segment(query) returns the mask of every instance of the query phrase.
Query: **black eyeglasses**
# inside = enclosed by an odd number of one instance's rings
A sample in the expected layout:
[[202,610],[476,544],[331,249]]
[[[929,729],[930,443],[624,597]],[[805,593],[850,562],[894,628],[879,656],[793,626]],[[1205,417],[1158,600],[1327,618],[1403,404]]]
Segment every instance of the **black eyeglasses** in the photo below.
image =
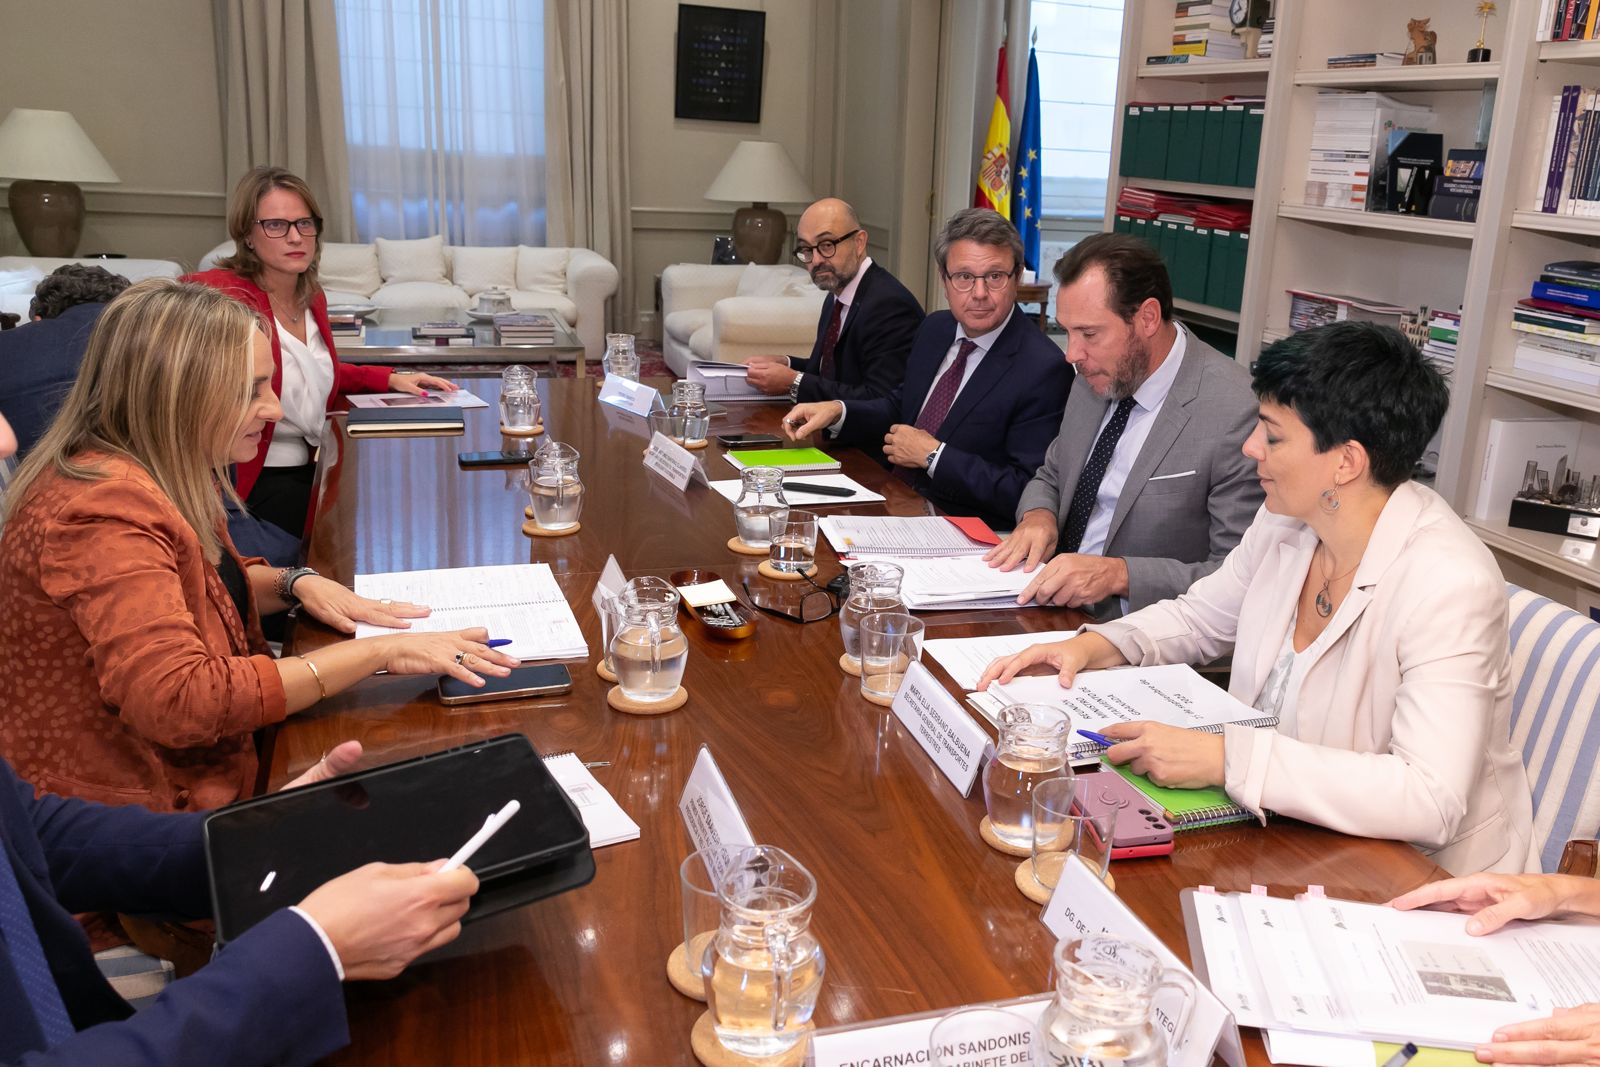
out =
[[811,591],[805,593],[800,600],[798,613],[786,608],[763,602],[753,591],[747,578],[741,579],[747,600],[762,612],[796,622],[807,623],[825,620],[838,611],[838,600],[832,592],[819,586],[808,576],[802,573],[801,577],[811,586]]
[[815,255],[820,254],[825,259],[831,259],[840,244],[862,231],[858,227],[836,238],[823,238],[814,245],[798,244],[794,250],[794,254],[801,263],[810,263]]
[[284,219],[261,219],[256,222],[268,237],[279,238],[286,236],[291,225],[303,236],[318,236],[322,232],[323,220],[316,216],[309,216],[291,221]]

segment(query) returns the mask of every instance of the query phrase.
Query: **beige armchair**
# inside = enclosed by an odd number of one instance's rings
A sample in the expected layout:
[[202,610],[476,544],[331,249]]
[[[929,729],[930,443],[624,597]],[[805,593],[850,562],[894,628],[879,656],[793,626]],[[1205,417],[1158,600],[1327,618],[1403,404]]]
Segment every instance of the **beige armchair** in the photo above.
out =
[[793,266],[675,264],[664,269],[661,280],[663,313],[663,357],[670,370],[683,377],[691,360],[702,359],[742,363],[757,355],[786,355],[803,361],[813,349],[824,293],[813,285],[805,271]]

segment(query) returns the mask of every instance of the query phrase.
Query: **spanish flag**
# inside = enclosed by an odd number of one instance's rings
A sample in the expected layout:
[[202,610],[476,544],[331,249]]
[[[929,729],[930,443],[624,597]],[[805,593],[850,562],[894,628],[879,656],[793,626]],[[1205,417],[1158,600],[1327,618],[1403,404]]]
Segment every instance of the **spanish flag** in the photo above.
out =
[[974,202],[974,207],[991,208],[1009,220],[1012,171],[1009,153],[1010,129],[1007,101],[1006,47],[1002,43],[998,53],[996,97],[985,142],[985,147],[979,163]]

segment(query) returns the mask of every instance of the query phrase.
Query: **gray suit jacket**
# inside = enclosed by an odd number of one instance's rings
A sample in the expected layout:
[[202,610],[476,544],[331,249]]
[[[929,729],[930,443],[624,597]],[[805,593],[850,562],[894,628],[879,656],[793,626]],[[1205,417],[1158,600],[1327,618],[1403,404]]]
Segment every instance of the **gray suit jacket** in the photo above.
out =
[[[1180,594],[1198,579],[1212,572],[1238,543],[1264,498],[1253,463],[1240,450],[1256,422],[1257,404],[1244,368],[1190,334],[1177,376],[1134,463],[1113,514],[1104,555],[1124,558],[1129,572],[1129,604],[1132,611]],[[1070,393],[1060,429],[1041,467],[1022,493],[1016,515],[1041,508],[1053,511],[1063,526],[1077,482],[1109,403],[1080,383]],[[1110,597],[1088,609],[1098,619],[1120,615],[1119,598]]]

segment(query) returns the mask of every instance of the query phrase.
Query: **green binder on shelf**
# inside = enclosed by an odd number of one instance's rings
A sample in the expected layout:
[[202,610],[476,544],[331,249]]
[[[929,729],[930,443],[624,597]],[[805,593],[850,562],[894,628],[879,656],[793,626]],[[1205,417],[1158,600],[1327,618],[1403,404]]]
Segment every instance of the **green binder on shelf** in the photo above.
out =
[[1208,103],[1205,108],[1201,122],[1201,134],[1198,181],[1209,184],[1222,184],[1221,155],[1225,110],[1221,103]]
[[1142,107],[1136,103],[1131,103],[1125,107],[1119,163],[1119,174],[1123,176],[1139,176],[1138,165],[1142,124],[1140,120],[1142,113]]
[[1240,104],[1226,104],[1224,108],[1224,115],[1219,153],[1217,185],[1239,185],[1239,153],[1246,116],[1246,107]]
[[1133,220],[1131,216],[1119,213],[1115,217],[1113,232],[1131,234],[1133,229]]
[[1165,174],[1169,139],[1172,119],[1172,104],[1167,104],[1141,105],[1141,119],[1140,154],[1141,161],[1140,177],[1159,177]]
[[1203,303],[1215,307],[1227,307],[1228,276],[1231,260],[1230,250],[1235,231],[1217,229],[1211,232],[1208,247],[1207,283]]
[[1264,121],[1265,108],[1260,105],[1253,105],[1247,108],[1243,125],[1238,159],[1237,184],[1243,186],[1254,187]]
[[1209,262],[1210,229],[1201,227],[1186,227],[1179,259],[1179,277],[1183,279],[1182,289],[1185,299],[1198,303],[1205,303]]
[[1177,259],[1178,245],[1181,232],[1181,225],[1175,222],[1156,223],[1160,226],[1160,241],[1158,248],[1160,255],[1170,274],[1175,268]]
[[1135,216],[1131,221],[1130,233],[1150,244],[1154,247],[1158,245],[1158,236],[1152,228],[1155,224],[1150,220]]
[[1169,134],[1166,172],[1164,176],[1167,180],[1192,182],[1197,180],[1198,166],[1198,141],[1195,121],[1196,113],[1191,103],[1172,104],[1172,116]]
[[1249,231],[1235,231],[1234,239],[1230,243],[1230,261],[1228,271],[1228,285],[1225,302],[1222,306],[1228,310],[1237,311],[1241,308],[1249,246]]

